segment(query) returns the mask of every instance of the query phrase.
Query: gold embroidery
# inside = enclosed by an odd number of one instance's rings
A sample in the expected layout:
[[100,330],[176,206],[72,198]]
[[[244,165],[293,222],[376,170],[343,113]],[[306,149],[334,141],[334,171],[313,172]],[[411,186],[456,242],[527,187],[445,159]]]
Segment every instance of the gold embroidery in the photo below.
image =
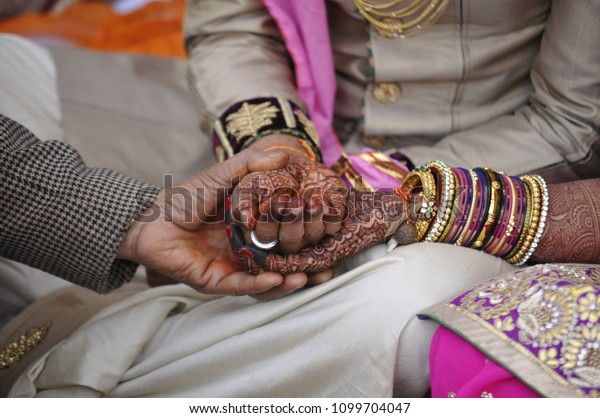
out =
[[320,145],[319,137],[316,129],[314,125],[310,119],[300,110],[297,110],[294,112],[303,126],[305,131],[312,140],[317,147],[321,146]]
[[573,322],[577,320],[577,311],[574,305],[576,299],[568,287],[553,289],[546,289],[535,283],[531,288],[534,292],[518,306],[517,311],[519,315],[517,322],[519,340],[525,344],[530,344],[534,347],[549,347],[564,339],[571,330]]
[[220,121],[218,120],[214,123],[214,128],[218,138],[223,148],[226,152],[227,153],[227,157],[230,158],[234,155],[234,151],[229,142],[222,125]]
[[389,157],[379,152],[375,152],[371,153],[364,153],[358,154],[359,157],[375,167],[375,168],[384,173],[398,180],[404,180],[404,179],[408,173],[391,161]]
[[256,136],[261,128],[271,125],[274,118],[278,115],[279,109],[268,102],[256,104],[243,103],[239,110],[231,114],[226,117],[226,131],[235,138],[238,143],[246,136]]
[[591,292],[584,295],[579,301],[579,305],[578,310],[580,318],[583,321],[589,320],[592,323],[597,323],[600,316],[600,295],[596,295],[592,292]]
[[220,145],[218,145],[215,149],[215,151],[217,162],[223,162],[226,160],[224,148]]
[[564,353],[563,355],[566,361],[563,366],[564,369],[572,370],[572,374],[567,378],[570,382],[581,387],[594,388],[600,387],[600,331],[599,327],[588,328],[587,326],[582,326],[563,349]]
[[501,331],[505,332],[509,332],[513,330],[515,327],[514,320],[510,317],[505,317],[504,319],[498,318],[495,319],[494,323],[494,327]]
[[296,125],[296,120],[293,116],[293,112],[291,107],[288,101],[284,99],[279,97],[278,99],[277,97],[278,102],[283,114],[285,122],[287,127],[291,129],[295,129],[297,124]]
[[559,361],[557,357],[558,355],[558,350],[553,347],[548,349],[541,349],[538,353],[538,359],[543,363],[552,368],[555,368],[559,366]]
[[53,323],[49,322],[40,327],[36,327],[24,332],[18,336],[0,351],[0,369],[9,368],[21,360],[29,352],[43,342],[46,336]]
[[[580,388],[600,388],[600,343],[599,298],[597,289],[596,270],[585,266],[545,264],[516,271],[508,275],[504,275],[473,288],[463,296],[458,306],[451,303],[446,306],[465,314],[502,339],[528,358],[533,360],[560,384],[573,388],[581,395],[586,396]],[[504,333],[511,332],[515,325],[519,335],[516,341]],[[598,395],[592,390],[587,395],[593,397]]]

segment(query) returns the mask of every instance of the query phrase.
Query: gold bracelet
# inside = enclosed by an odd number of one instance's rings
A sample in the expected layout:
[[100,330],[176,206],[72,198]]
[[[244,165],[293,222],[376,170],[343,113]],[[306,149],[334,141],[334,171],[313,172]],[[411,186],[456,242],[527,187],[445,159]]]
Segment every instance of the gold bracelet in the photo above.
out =
[[540,238],[545,228],[545,223],[548,211],[548,192],[546,183],[542,177],[538,175],[530,176],[531,183],[537,183],[539,191],[539,205],[537,221],[537,226],[535,231],[530,231],[532,234],[532,240],[527,250],[515,263],[516,266],[521,266],[529,259],[537,247]]
[[497,180],[492,170],[486,167],[484,169],[488,174],[490,182],[490,203],[486,220],[479,234],[470,248],[479,249],[487,243],[489,237],[488,235],[496,221],[496,215],[501,199],[501,185]]
[[[505,242],[512,233],[514,228],[515,213],[518,205],[515,185],[510,176],[503,173],[499,173],[500,176],[504,177],[511,191],[510,209],[508,206],[504,217],[508,216],[506,223],[506,230],[499,238],[497,242],[489,243],[489,249],[486,250],[492,255],[499,256],[502,250],[505,246]],[[504,194],[506,200],[506,192]]]
[[449,204],[453,201],[455,190],[455,186],[453,172],[446,164],[438,161],[433,161],[427,164],[429,168],[434,167],[443,175],[438,189],[441,193],[438,211],[436,219],[424,240],[426,241],[433,242],[437,242],[443,230],[447,224],[452,210]]
[[[433,175],[429,169],[423,169],[419,168],[410,172],[405,179],[400,189],[397,193],[401,193],[406,196],[409,200],[416,196],[421,196],[421,207],[417,208],[416,219],[414,222],[415,227],[417,230],[417,240],[420,241],[425,235],[429,227],[435,216],[437,209],[435,205],[436,193],[436,187]],[[413,192],[414,189],[421,189],[420,193],[414,194]]]
[[[308,157],[311,161],[317,161],[315,160],[317,159],[311,149],[311,153],[303,152],[307,150],[307,149],[303,147],[303,151],[300,150],[296,148],[290,146],[280,145],[273,145],[275,146],[271,146],[264,149],[265,152],[276,151],[281,150],[294,152],[303,155],[304,157]],[[304,141],[298,140],[298,141],[301,145]]]
[[[445,242],[445,240],[452,229],[456,220],[457,213],[459,209],[459,203],[461,195],[459,190],[456,188],[454,195],[454,200],[451,209],[450,213],[450,217],[445,227],[441,232],[438,241],[441,242]],[[451,169],[451,174],[453,177],[455,185],[459,183],[458,178],[455,172]]]
[[531,198],[527,204],[532,208],[528,209],[528,219],[527,226],[522,233],[523,234],[518,244],[513,252],[507,259],[508,262],[512,264],[517,264],[527,252],[531,246],[538,228],[538,224],[540,217],[542,199],[541,188],[538,183],[529,176],[522,176],[521,178],[531,191],[530,194]]

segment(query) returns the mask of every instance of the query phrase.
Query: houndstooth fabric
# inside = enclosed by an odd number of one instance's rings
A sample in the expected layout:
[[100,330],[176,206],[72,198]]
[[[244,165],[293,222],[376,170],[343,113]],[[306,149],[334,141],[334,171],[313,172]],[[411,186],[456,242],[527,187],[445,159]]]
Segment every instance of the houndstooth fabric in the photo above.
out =
[[77,151],[68,145],[57,141],[42,142],[23,126],[0,114],[0,255],[45,271],[100,293],[110,292],[131,279],[137,266],[134,262],[114,259],[121,241],[134,219],[154,202],[159,189],[107,169],[86,167]]

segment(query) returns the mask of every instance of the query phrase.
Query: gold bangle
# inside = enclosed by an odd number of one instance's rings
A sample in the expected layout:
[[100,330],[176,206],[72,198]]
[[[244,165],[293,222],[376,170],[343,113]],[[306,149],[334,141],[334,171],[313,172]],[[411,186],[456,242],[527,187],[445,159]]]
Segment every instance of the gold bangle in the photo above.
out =
[[[441,232],[438,241],[440,242],[444,242],[450,232],[453,228],[456,218],[459,207],[460,193],[455,187],[454,197],[452,206],[450,210],[450,216],[445,226]],[[451,170],[451,175],[453,176],[454,184],[455,186],[458,182],[458,178],[455,172]]]
[[438,241],[442,231],[444,229],[448,222],[452,208],[450,206],[450,202],[453,201],[454,193],[454,178],[452,170],[444,163],[437,161],[433,161],[427,164],[428,168],[435,167],[443,176],[437,190],[441,191],[440,195],[441,195],[436,219],[424,240],[431,242],[436,242]]
[[[304,157],[308,157],[311,161],[316,161],[316,157],[314,153],[310,154],[306,152],[306,148],[303,147],[304,152],[296,148],[290,146],[280,145],[275,145],[266,148],[263,150],[264,152],[277,151],[288,151],[300,154],[304,156]],[[300,141],[298,142],[302,144],[302,141],[298,140]]]
[[507,207],[507,213],[503,216],[509,216],[506,222],[506,231],[502,235],[497,242],[493,243],[489,243],[490,247],[488,251],[490,255],[499,256],[502,252],[503,248],[505,247],[505,243],[507,239],[512,233],[514,229],[514,222],[515,214],[517,206],[517,196],[514,182],[509,176],[502,173],[498,174],[505,178],[508,184],[511,191],[511,195],[510,208]]
[[490,182],[490,202],[488,210],[488,214],[481,231],[472,245],[471,248],[477,249],[482,247],[487,244],[492,227],[495,224],[497,211],[501,200],[501,194],[500,190],[502,187],[495,177],[494,173],[491,169],[486,167],[484,170],[488,174]]
[[528,206],[531,206],[530,211],[528,207],[528,225],[522,232],[523,236],[521,237],[522,241],[520,247],[518,244],[513,253],[507,259],[508,262],[512,264],[517,264],[527,252],[531,246],[538,228],[538,224],[540,217],[542,199],[541,188],[537,182],[530,176],[522,176],[521,178],[531,192],[530,191],[531,198],[528,203]]
[[534,204],[538,206],[534,207],[535,212],[533,218],[534,223],[530,229],[528,237],[531,241],[526,249],[522,249],[522,255],[513,263],[517,266],[521,266],[528,260],[535,250],[538,244],[540,237],[544,230],[548,207],[548,193],[546,184],[543,178],[538,175],[529,176],[529,181],[537,187],[537,200],[534,192]]
[[[418,168],[410,172],[405,179],[400,189],[397,193],[402,193],[410,199],[414,196],[421,196],[421,207],[417,209],[416,218],[414,221],[415,228],[417,229],[417,240],[420,241],[425,235],[429,227],[435,216],[437,209],[435,205],[436,193],[436,187],[433,175],[429,169]],[[420,193],[414,194],[413,192],[414,189],[421,189]]]
[[318,157],[310,146],[307,142],[299,138],[298,139],[299,144],[303,147],[303,148],[309,156],[309,157],[311,161],[316,161],[319,159]]

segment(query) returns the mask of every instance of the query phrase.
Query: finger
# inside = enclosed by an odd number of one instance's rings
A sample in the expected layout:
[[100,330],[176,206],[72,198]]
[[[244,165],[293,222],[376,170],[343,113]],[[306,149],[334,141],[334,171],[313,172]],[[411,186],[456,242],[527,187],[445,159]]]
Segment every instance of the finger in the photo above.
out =
[[220,280],[215,288],[217,293],[220,293],[233,296],[252,295],[259,293],[263,293],[282,284],[283,282],[283,276],[277,273],[269,272],[262,273],[256,276],[243,272],[235,272]]
[[[256,239],[262,243],[266,244],[278,239],[279,235],[280,224],[280,220],[272,218],[268,221],[266,215],[263,215],[256,224],[255,229],[255,233]],[[246,242],[250,243],[253,241],[248,241]]]
[[325,225],[321,216],[313,215],[307,218],[305,214],[304,223],[304,237],[308,243],[314,244],[320,241],[325,235]]
[[269,271],[276,271],[284,275],[300,272],[309,273],[317,273],[329,269],[337,263],[339,259],[339,255],[335,252],[325,250],[320,244],[302,251],[296,254],[291,254],[285,255],[274,253],[268,253],[258,264],[264,266],[264,270]]
[[347,189],[331,188],[324,194],[323,220],[325,225],[325,232],[331,236],[340,230],[342,223],[345,219],[348,212],[346,205],[347,195]]
[[252,189],[247,187],[242,187],[239,184],[234,190],[231,196],[231,216],[234,223],[248,229],[254,229],[259,216],[258,200]]
[[239,182],[242,177],[251,172],[278,169],[285,167],[289,158],[287,154],[279,153],[267,154],[254,150],[249,149],[221,163],[216,164],[192,177],[185,181],[185,188],[189,190],[193,190],[195,195],[199,199],[198,207],[203,209],[202,211],[198,210],[198,217],[199,221],[204,221],[213,214],[226,195],[232,193],[234,186]]
[[302,207],[301,200],[298,196],[293,196],[290,200],[282,217],[279,232],[279,245],[278,250],[284,253],[295,253],[299,251],[304,244],[304,231],[303,214],[304,208]]
[[[277,152],[273,153],[269,153],[259,152],[255,150],[247,150],[249,153],[252,152],[248,157],[247,162],[247,172],[253,172],[266,171],[284,168],[287,164],[290,156],[286,153]],[[245,173],[240,175],[243,176]]]
[[316,286],[320,284],[322,284],[332,279],[334,276],[333,270],[326,270],[321,272],[309,275],[308,277],[307,286]]
[[285,276],[283,283],[265,292],[253,294],[252,296],[257,299],[263,301],[271,300],[282,297],[291,293],[299,289],[304,287],[307,283],[308,279],[306,274],[302,273],[296,273]]

